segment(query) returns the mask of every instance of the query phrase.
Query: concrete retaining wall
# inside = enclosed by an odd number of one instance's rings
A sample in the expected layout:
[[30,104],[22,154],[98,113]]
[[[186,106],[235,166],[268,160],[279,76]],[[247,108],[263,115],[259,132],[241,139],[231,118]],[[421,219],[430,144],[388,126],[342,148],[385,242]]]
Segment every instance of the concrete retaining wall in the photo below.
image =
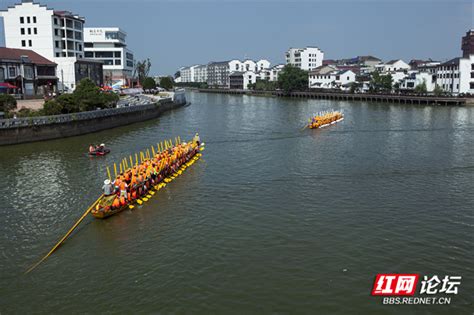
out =
[[119,111],[115,114],[87,119],[82,119],[57,123],[45,124],[37,125],[0,128],[0,145],[7,145],[46,140],[61,138],[80,135],[126,125],[151,119],[156,118],[163,112],[184,106],[186,103],[181,101],[180,103],[169,101],[154,104],[153,106],[148,105],[143,107],[143,109],[136,108],[132,111],[127,112]]

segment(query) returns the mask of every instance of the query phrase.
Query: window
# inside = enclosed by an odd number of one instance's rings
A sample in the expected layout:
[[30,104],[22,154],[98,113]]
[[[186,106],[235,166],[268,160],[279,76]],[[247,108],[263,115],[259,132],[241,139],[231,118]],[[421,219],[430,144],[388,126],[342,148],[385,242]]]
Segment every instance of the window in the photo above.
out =
[[9,67],[9,77],[16,77],[16,68],[14,67]]
[[22,40],[21,43],[22,47],[26,47],[26,40]]
[[24,24],[24,17],[20,17],[20,23],[23,24]]
[[27,17],[27,23],[31,23],[30,17]]
[[113,60],[109,59],[105,59],[107,60],[102,60],[104,61],[104,65],[113,65]]
[[31,35],[31,28],[26,29],[28,30],[28,35]]
[[58,29],[54,29],[54,32],[55,36],[59,36],[59,30]]
[[54,18],[54,24],[57,25],[58,25],[58,19],[56,18]]
[[22,28],[20,30],[21,35],[24,35],[25,34],[25,30],[26,29]]
[[120,59],[116,59],[115,61],[115,65],[121,65],[121,60]]
[[93,57],[93,52],[87,51],[85,53],[85,57],[88,58],[93,58],[94,56]]
[[93,43],[86,42],[85,44],[84,42],[84,47],[91,48],[93,47]]
[[471,70],[474,71],[474,64],[471,64]]
[[474,78],[474,72],[471,72],[471,78]]
[[28,79],[33,79],[34,77],[34,71],[32,66],[24,66],[24,77]]
[[34,28],[33,29],[35,36],[37,33],[37,28],[36,27]]
[[109,51],[97,51],[95,54],[96,58],[113,58],[113,52]]
[[32,40],[29,40],[28,43],[29,43],[29,47],[32,47]]
[[459,84],[457,84],[456,87],[456,89],[459,89]]
[[33,23],[37,23],[37,20],[35,15],[33,18]]
[[56,55],[56,57],[60,57],[60,53],[57,52]]
[[114,54],[116,58],[121,58],[121,52],[120,51],[116,51]]
[[474,82],[470,82],[470,89],[474,89]]
[[60,48],[60,46],[59,41],[55,41],[55,46],[56,48]]

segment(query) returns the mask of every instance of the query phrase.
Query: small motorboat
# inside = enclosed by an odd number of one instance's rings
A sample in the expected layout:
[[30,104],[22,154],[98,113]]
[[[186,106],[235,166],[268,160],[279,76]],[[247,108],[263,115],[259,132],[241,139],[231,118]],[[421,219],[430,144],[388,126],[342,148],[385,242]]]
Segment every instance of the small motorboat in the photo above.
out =
[[95,146],[97,147],[93,150],[91,150],[88,152],[89,156],[103,156],[109,153],[110,153],[110,149],[106,148],[105,146],[106,145],[102,143],[100,146]]
[[109,153],[110,153],[110,149],[104,148],[105,149],[100,149],[87,153],[91,156],[103,156]]

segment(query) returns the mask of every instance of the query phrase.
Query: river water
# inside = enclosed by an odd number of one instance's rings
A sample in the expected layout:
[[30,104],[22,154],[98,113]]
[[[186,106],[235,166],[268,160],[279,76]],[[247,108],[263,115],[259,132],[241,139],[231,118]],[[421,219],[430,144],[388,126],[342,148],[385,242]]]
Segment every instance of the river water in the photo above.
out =
[[[170,112],[155,120],[73,138],[0,148],[1,205],[0,246],[0,314],[92,313],[233,314],[381,314],[420,314],[469,313],[473,310],[474,142],[474,108],[457,108],[316,100],[304,100],[194,93],[187,93],[191,106]],[[126,156],[177,135],[189,139],[197,130],[207,146],[202,159],[142,206],[104,220],[87,219],[59,250],[30,274],[23,275],[24,271],[46,253],[97,197],[108,166]],[[382,298],[369,296],[377,273],[417,273],[421,275],[459,275],[463,277],[458,296],[453,294],[450,306],[428,305],[410,306],[382,305]],[[321,130],[301,130],[307,118],[320,110],[341,109],[347,118],[342,122]],[[89,144],[102,142],[113,152],[104,158],[89,158],[84,154]]]

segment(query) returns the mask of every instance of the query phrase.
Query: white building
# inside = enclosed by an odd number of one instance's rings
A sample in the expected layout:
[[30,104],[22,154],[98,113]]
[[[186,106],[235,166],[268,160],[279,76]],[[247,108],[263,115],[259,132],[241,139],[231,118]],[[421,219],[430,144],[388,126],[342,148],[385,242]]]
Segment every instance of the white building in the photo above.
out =
[[99,60],[103,62],[104,81],[108,84],[114,85],[118,84],[123,85],[128,85],[127,82],[132,76],[134,64],[134,56],[132,51],[127,48],[126,39],[126,33],[118,27],[102,27],[100,28],[84,28],[84,57],[92,59]]
[[256,72],[257,70],[257,65],[255,61],[247,59],[248,60],[243,61],[243,71],[251,71]]
[[436,85],[436,77],[432,74],[428,72],[424,72],[412,71],[400,82],[400,89],[403,90],[413,90],[419,85],[425,83],[427,90],[427,92],[432,92],[434,89]]
[[189,67],[184,67],[180,69],[181,78],[181,82],[185,83],[196,82],[195,79],[195,69],[200,66],[198,65],[194,65]]
[[235,59],[230,61],[229,62],[229,71],[232,72],[239,71],[243,71],[245,70],[244,65],[244,63],[239,60]]
[[207,65],[199,65],[195,67],[194,72],[194,78],[195,82],[197,82],[202,83],[207,82]]
[[309,88],[331,89],[335,89],[346,90],[350,88],[350,84],[356,81],[356,74],[351,70],[335,70],[324,73],[323,71],[318,73],[310,72],[309,77]]
[[454,58],[437,66],[436,71],[436,78],[437,76],[436,84],[441,87],[444,91],[456,95],[462,93],[469,93],[474,94],[474,55],[470,54],[468,58]]
[[284,65],[280,64],[278,65],[276,65],[269,69],[269,81],[278,81],[278,77],[280,72],[281,72],[284,67]]
[[257,79],[257,74],[253,71],[244,71],[246,72],[239,71],[235,71],[229,74],[229,88],[231,89],[248,90],[249,88],[249,84],[253,84],[256,83]]
[[315,47],[307,47],[305,48],[290,48],[286,53],[286,63],[291,64],[301,69],[306,70],[311,70],[318,67],[322,65],[322,62],[324,58],[324,53],[319,48]]
[[[57,65],[57,75],[61,82],[64,81],[65,88],[73,90],[80,78],[83,78],[83,72],[85,65],[88,61],[80,59],[84,58],[84,49],[83,32],[84,18],[72,13],[68,11],[58,11],[30,0],[24,0],[20,3],[12,6],[0,12],[0,16],[3,17],[5,45],[10,48],[29,49],[34,51],[46,58],[54,61]],[[101,72],[86,74],[99,85],[103,83],[102,72],[102,66],[99,67],[97,62],[92,61],[90,66],[87,66],[88,71],[97,71]],[[71,70],[71,64],[75,66]],[[95,79],[100,77],[99,82]],[[80,60],[80,64],[76,61]]]
[[393,72],[400,71],[405,71],[410,70],[411,67],[407,63],[400,59],[394,59],[396,60],[391,60],[385,63],[375,65],[375,69],[383,73]]
[[269,69],[271,64],[268,60],[264,59],[263,59],[256,61],[256,67],[257,67],[256,71],[258,72],[260,71],[267,70]]

